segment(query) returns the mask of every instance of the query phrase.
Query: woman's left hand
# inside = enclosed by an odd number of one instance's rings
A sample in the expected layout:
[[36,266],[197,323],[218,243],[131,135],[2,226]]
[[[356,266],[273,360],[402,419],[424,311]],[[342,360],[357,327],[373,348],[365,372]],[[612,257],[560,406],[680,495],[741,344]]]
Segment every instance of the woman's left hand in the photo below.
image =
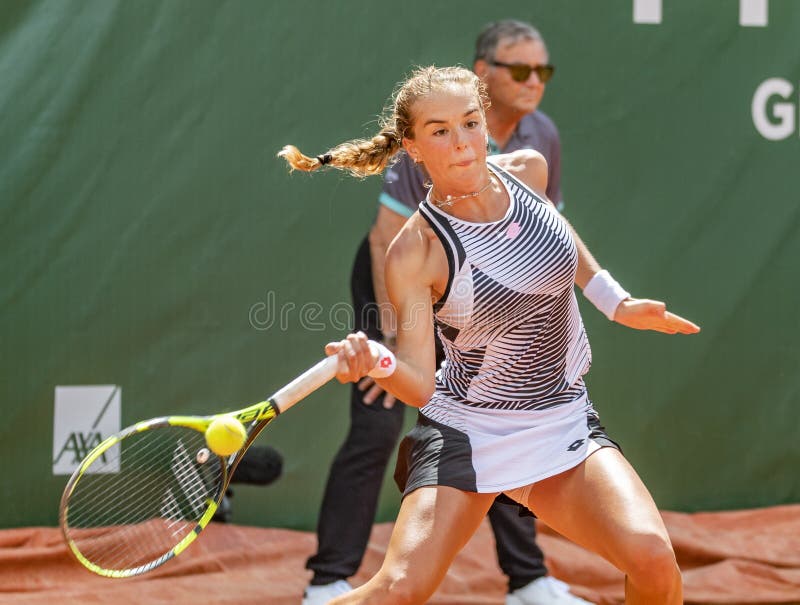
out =
[[667,311],[665,303],[647,299],[627,298],[620,303],[615,312],[614,321],[631,328],[642,330],[651,330],[671,334],[693,334],[700,331],[700,327],[688,320]]

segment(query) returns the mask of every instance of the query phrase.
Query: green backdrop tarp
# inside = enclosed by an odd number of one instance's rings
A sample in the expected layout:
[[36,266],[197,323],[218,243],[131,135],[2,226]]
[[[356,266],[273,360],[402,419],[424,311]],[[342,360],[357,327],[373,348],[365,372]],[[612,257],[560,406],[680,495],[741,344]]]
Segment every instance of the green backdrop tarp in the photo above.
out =
[[[684,510],[732,508],[794,502],[800,497],[797,408],[800,378],[797,260],[800,256],[800,199],[797,193],[800,6],[791,0],[769,0],[766,26],[742,27],[737,2],[663,1],[661,23],[636,24],[631,1],[548,0],[360,2],[156,1],[4,1],[0,7],[0,274],[2,526],[53,524],[66,475],[53,473],[60,434],[54,418],[56,386],[119,385],[122,424],[169,413],[208,413],[256,402],[322,356],[322,345],[347,329],[348,278],[355,249],[374,218],[380,178],[361,181],[334,173],[290,175],[274,153],[288,142],[316,154],[345,139],[370,133],[395,83],[415,64],[470,64],[475,34],[486,21],[509,16],[529,20],[541,28],[557,70],[542,105],[561,128],[566,213],[602,264],[636,295],[658,298],[704,327],[700,336],[672,337],[634,332],[610,323],[581,300],[595,360],[587,381],[597,409],[663,507]],[[328,467],[348,425],[348,390],[332,383],[295,408],[261,436],[286,456],[285,477],[269,488],[236,487],[234,519],[242,523],[312,528]],[[392,518],[399,496],[387,479],[379,518]],[[766,138],[764,124],[789,135]]]

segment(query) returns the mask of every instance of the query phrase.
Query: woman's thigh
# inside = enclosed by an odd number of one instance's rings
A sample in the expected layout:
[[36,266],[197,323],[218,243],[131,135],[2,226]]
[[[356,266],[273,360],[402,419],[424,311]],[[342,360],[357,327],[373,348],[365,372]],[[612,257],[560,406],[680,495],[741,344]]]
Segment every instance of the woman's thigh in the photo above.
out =
[[656,504],[636,472],[619,451],[613,448],[602,448],[573,469],[534,484],[530,492],[527,506],[550,527],[575,542],[602,555],[622,570],[627,570],[632,563],[629,558],[654,542],[669,544],[669,538]]

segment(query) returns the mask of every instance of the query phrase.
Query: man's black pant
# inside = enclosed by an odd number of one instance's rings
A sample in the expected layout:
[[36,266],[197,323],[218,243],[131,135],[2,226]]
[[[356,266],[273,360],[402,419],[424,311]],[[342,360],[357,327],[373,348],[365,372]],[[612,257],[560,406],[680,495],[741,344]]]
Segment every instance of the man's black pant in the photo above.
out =
[[[308,560],[307,567],[315,573],[311,584],[320,585],[354,576],[361,564],[375,517],[379,493],[388,462],[397,445],[402,428],[405,405],[398,402],[390,410],[383,407],[383,394],[370,405],[363,404],[364,394],[353,384],[350,397],[351,419],[349,432],[331,465],[318,522],[318,552]],[[542,553],[535,541],[535,522],[531,516],[520,517],[518,506],[494,503],[488,514],[495,536],[500,567],[509,578],[509,590],[513,591],[546,574]],[[372,283],[368,241],[364,240],[357,254],[351,278],[351,291],[354,303],[355,329],[364,331],[370,338],[379,340],[378,317]]]

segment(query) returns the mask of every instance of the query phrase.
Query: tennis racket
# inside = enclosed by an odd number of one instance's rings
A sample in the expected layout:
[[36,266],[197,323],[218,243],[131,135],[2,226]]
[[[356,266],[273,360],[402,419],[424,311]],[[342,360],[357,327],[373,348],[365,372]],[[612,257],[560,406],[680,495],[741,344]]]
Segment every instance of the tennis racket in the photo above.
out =
[[[184,551],[199,535],[214,515],[235,470],[244,453],[268,423],[337,375],[337,356],[331,355],[306,371],[266,400],[230,413],[247,427],[247,437],[241,449],[227,457],[218,456],[207,447],[204,431],[215,418],[226,414],[203,416],[167,416],[139,422],[104,440],[86,456],[67,483],[60,502],[59,522],[69,550],[84,567],[99,575],[112,578],[125,578],[151,571]],[[395,357],[383,345],[371,341],[370,345],[380,358],[370,376],[387,377],[396,367]]]

